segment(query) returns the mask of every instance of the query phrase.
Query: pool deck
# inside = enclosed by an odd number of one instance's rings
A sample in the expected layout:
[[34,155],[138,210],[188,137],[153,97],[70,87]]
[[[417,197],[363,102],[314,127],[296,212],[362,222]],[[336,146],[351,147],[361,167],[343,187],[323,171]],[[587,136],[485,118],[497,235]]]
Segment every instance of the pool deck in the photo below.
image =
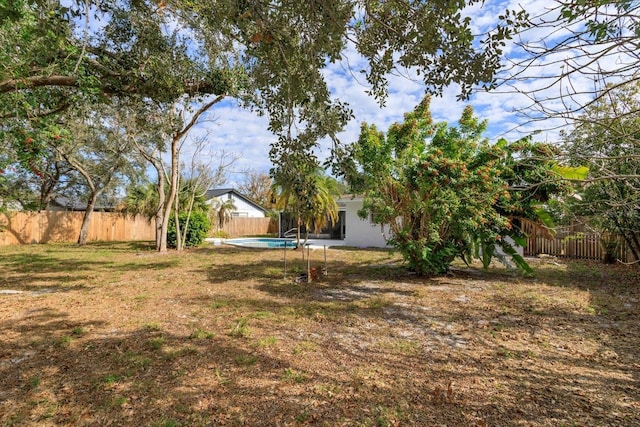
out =
[[[311,249],[322,249],[325,247],[330,247],[343,246],[345,245],[343,240],[317,239],[309,239],[304,247],[308,246]],[[217,245],[215,246],[225,243],[226,239],[220,238],[206,238],[205,241],[210,244]],[[303,242],[303,240],[300,241]]]
[[343,240],[320,239],[310,239],[306,242],[310,249],[322,249],[325,247],[329,247],[346,246]]

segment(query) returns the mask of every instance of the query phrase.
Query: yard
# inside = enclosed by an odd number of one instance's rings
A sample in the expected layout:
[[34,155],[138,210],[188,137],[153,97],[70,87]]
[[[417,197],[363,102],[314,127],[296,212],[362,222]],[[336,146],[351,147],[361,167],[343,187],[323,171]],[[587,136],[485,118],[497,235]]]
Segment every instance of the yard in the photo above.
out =
[[[344,425],[349,426],[640,426],[640,268],[548,259],[531,259],[537,277],[525,279],[499,267],[488,272],[458,264],[449,276],[423,280],[404,271],[397,254],[380,250],[328,249],[328,276],[310,284],[294,282],[292,272],[283,279],[281,251],[208,246],[182,253],[158,254],[145,243],[93,244],[83,248],[68,244],[0,247],[0,426],[212,426]],[[298,272],[303,265],[298,252],[288,252],[288,260]],[[315,266],[323,262],[321,251],[311,252]]]

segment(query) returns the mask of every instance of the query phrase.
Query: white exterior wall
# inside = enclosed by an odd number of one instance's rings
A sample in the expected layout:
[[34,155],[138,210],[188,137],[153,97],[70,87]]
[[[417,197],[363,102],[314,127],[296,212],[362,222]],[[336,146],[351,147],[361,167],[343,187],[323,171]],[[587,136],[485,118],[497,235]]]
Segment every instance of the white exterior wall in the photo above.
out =
[[[231,194],[231,197],[236,208],[236,209],[232,211],[232,216],[248,217],[259,218],[265,218],[264,212],[255,208],[255,207],[241,199],[236,198],[234,194]],[[211,199],[212,201],[217,199],[222,202],[226,202],[228,199],[228,194],[224,194],[216,198]]]
[[[388,247],[388,246],[382,234],[380,225],[371,223],[368,219],[361,219],[357,213],[363,206],[363,201],[360,197],[355,199],[341,199],[339,204],[344,204],[345,208],[345,234],[344,245],[358,247]],[[388,226],[385,231],[387,237],[389,237]]]

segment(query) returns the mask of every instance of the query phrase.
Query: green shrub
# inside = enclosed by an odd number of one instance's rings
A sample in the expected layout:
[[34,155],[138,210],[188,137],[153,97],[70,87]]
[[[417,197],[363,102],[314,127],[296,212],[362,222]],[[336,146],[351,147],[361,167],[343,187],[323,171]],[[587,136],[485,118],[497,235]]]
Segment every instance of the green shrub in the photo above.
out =
[[[195,247],[201,244],[205,239],[210,228],[210,223],[207,217],[204,213],[192,212],[189,219],[188,228],[185,241],[183,243],[183,247]],[[169,219],[169,223],[167,233],[167,246],[174,248],[177,246],[176,232],[175,217],[173,216]],[[187,213],[180,213],[179,217],[181,232],[184,233],[184,228],[187,221]]]

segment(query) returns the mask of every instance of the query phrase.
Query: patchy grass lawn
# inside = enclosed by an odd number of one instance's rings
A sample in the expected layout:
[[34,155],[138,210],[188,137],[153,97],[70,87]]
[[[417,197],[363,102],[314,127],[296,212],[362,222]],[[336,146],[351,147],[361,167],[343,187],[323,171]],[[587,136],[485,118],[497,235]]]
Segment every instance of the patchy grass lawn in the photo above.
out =
[[[126,425],[131,426],[294,425],[397,426],[640,426],[640,363],[639,268],[550,260],[531,260],[538,276],[527,280],[498,267],[488,272],[459,265],[451,276],[428,279],[418,278],[404,271],[397,256],[387,251],[328,249],[328,276],[310,284],[295,283],[293,271],[302,272],[301,252],[288,251],[289,277],[283,278],[282,251],[209,246],[179,254],[156,254],[146,243],[92,244],[84,248],[67,245],[0,247],[0,426]],[[323,252],[312,251],[312,264],[322,266]]]

